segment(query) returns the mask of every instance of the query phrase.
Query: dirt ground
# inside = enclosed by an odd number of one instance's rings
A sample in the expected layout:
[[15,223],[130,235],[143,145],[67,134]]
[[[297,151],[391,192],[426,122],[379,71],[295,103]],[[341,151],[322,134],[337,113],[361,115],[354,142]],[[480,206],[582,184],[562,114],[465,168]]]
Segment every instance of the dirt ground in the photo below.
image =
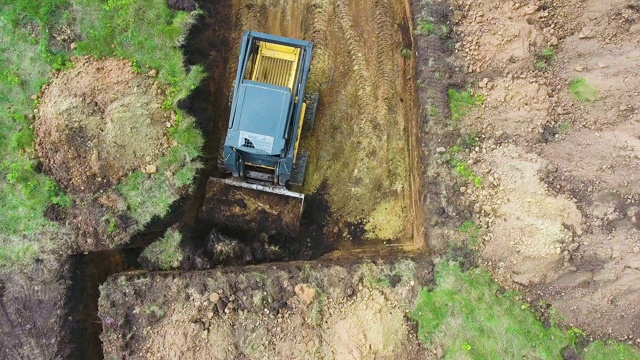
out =
[[[302,138],[301,145],[310,155],[304,192],[310,194],[317,193],[325,199],[329,207],[328,217],[322,233],[313,235],[325,237],[339,247],[349,247],[355,243],[393,241],[413,246],[414,236],[420,244],[422,237],[420,230],[414,230],[415,209],[413,185],[410,171],[412,124],[415,120],[411,75],[411,57],[403,57],[401,50],[411,51],[412,46],[406,7],[402,1],[290,1],[270,0],[252,1],[231,0],[233,24],[233,54],[239,54],[240,37],[245,29],[255,30],[314,41],[311,76],[306,92],[320,94],[314,130]],[[229,74],[236,74],[237,58],[232,55],[227,68]]]
[[116,59],[95,60],[89,57],[75,59],[73,67],[67,71],[57,73],[45,87],[39,101],[38,116],[35,122],[36,148],[43,165],[43,170],[55,178],[66,191],[75,194],[92,194],[115,185],[132,171],[154,166],[156,161],[170,145],[165,123],[170,119],[170,112],[161,109],[165,94],[152,77],[135,73],[129,61]]
[[[449,191],[448,197],[457,197],[484,228],[482,258],[497,279],[504,284],[524,290],[533,301],[543,301],[558,309],[563,324],[580,327],[593,336],[640,342],[640,181],[637,169],[640,164],[640,108],[637,103],[640,87],[640,2],[631,0],[535,1],[526,3],[489,0],[480,2],[455,0],[452,4],[452,19],[456,40],[452,66],[465,75],[463,81],[485,98],[483,104],[461,120],[462,133],[475,131],[480,134],[480,144],[466,152],[465,159],[483,180],[483,187],[465,185]],[[568,82],[581,77],[597,89],[597,98],[591,102],[580,102],[568,91]],[[429,243],[435,249],[444,249],[446,231],[434,230]],[[553,57],[543,65],[535,65],[546,48],[553,48]]]
[[420,344],[413,328],[404,315],[411,307],[419,289],[433,279],[431,262],[404,259],[392,262],[366,263],[353,265],[323,264],[314,262],[229,268],[202,272],[130,274],[113,275],[101,288],[100,312],[104,330],[102,337],[106,360],[133,357],[142,359],[285,359],[320,358],[358,359],[363,358],[390,359],[429,359],[435,356]]

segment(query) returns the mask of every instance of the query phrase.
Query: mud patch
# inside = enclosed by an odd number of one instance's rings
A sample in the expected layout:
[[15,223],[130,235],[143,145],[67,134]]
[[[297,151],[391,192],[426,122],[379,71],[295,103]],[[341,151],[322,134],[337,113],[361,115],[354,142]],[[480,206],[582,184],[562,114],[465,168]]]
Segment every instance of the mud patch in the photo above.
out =
[[114,59],[95,60],[87,57],[73,59],[73,68],[54,75],[50,83],[44,87],[38,108],[39,115],[35,122],[36,150],[42,162],[44,171],[56,179],[66,191],[75,194],[89,194],[113,186],[135,169],[155,173],[156,161],[170,145],[166,124],[171,118],[169,112],[162,109],[162,103],[165,97],[164,92],[152,77],[134,73],[130,61]]

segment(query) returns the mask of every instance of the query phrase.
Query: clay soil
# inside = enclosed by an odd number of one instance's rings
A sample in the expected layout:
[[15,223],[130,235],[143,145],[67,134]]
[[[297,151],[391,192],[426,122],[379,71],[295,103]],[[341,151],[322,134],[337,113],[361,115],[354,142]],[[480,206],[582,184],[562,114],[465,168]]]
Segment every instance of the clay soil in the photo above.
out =
[[[450,205],[431,205],[441,221],[475,219],[484,227],[481,249],[483,262],[502,284],[524,290],[533,302],[549,304],[559,312],[562,324],[582,328],[592,336],[640,342],[640,176],[640,109],[637,103],[640,87],[640,5],[639,1],[621,0],[604,2],[592,0],[541,2],[467,1],[457,0],[452,3],[452,18],[456,35],[455,52],[448,60],[452,70],[459,75],[450,79],[450,86],[461,88],[468,86],[485,97],[483,104],[461,119],[459,126],[462,134],[476,132],[480,142],[467,150],[464,158],[484,181],[480,188],[461,182],[432,197],[432,202]],[[582,102],[569,92],[569,81],[582,77],[598,91],[594,100]],[[443,250],[451,236],[446,227],[435,226],[430,237],[431,248]],[[430,152],[453,145],[453,140],[443,139],[431,145]],[[447,166],[440,153],[431,158],[434,169]],[[544,49],[553,49],[552,56],[544,59]]]

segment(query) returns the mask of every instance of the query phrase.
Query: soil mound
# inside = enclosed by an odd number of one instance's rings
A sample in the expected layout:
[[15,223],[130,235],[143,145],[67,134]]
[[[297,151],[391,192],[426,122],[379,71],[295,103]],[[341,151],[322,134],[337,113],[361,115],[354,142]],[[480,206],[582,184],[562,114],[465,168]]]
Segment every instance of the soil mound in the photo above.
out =
[[35,123],[36,149],[43,165],[43,170],[55,178],[68,193],[93,193],[112,186],[133,170],[140,169],[154,173],[155,162],[170,145],[165,124],[171,115],[161,107],[166,94],[151,76],[137,74],[129,61],[118,59],[108,59],[96,60],[89,57],[73,58],[74,68],[54,75],[49,85],[43,88],[39,109],[39,116]]

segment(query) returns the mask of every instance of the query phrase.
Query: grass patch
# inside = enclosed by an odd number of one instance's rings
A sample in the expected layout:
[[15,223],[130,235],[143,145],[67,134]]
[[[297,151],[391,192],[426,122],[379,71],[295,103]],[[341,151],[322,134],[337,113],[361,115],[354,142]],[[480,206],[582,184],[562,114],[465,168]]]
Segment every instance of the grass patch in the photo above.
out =
[[588,345],[582,354],[583,360],[627,360],[640,359],[640,351],[627,344],[615,342],[610,342],[596,341]]
[[548,47],[543,50],[537,53],[536,53],[535,57],[534,68],[542,71],[547,69],[551,64],[556,56],[555,51],[552,47]]
[[[137,72],[158,71],[158,81],[166,86],[168,94],[164,109],[173,109],[181,118],[188,118],[179,112],[175,104],[190,93],[204,77],[203,69],[197,65],[186,71],[183,66],[183,57],[180,48],[188,29],[199,12],[188,13],[169,10],[164,0],[15,0],[0,4],[0,78],[0,220],[0,268],[19,264],[24,265],[44,248],[55,248],[57,224],[46,219],[43,212],[51,205],[70,206],[71,200],[52,179],[38,172],[38,161],[33,147],[34,135],[30,127],[36,103],[32,98],[48,80],[52,70],[63,70],[70,66],[70,55],[115,56],[130,59]],[[122,186],[128,190],[128,200],[139,226],[154,216],[162,216],[168,208],[168,202],[176,198],[171,186],[182,187],[190,184],[201,164],[193,159],[199,156],[203,140],[191,119],[177,122],[170,134],[177,144],[165,163],[173,176],[169,179],[161,173],[145,179],[134,173]],[[81,39],[72,54],[68,46],[61,46],[57,35],[69,31]],[[134,189],[148,192],[135,194]]]
[[598,95],[598,90],[592,85],[584,78],[577,78],[571,80],[568,85],[569,92],[574,96],[577,101],[584,103],[592,103],[597,99]]
[[161,239],[151,244],[142,252],[141,256],[152,264],[156,264],[161,270],[166,270],[178,268],[183,258],[183,253],[180,247],[180,244],[182,240],[182,235],[177,230],[169,229]]
[[469,109],[475,106],[482,104],[484,100],[483,96],[479,94],[474,95],[470,89],[459,91],[455,89],[449,89],[448,92],[449,103],[451,114],[452,120],[456,122],[466,115]]
[[444,25],[439,25],[430,20],[426,19],[421,19],[417,21],[416,33],[419,35],[429,35],[446,36],[450,30],[448,26]]
[[466,180],[472,183],[477,187],[481,187],[483,182],[481,177],[475,174],[466,161],[462,160],[458,155],[461,150],[460,146],[456,145],[451,147],[443,156],[443,160],[454,169],[457,174]]
[[[438,345],[444,349],[444,358],[449,359],[562,359],[562,350],[568,346],[575,346],[576,342],[584,333],[578,329],[563,330],[553,323],[550,328],[545,327],[529,308],[528,304],[521,301],[517,293],[501,289],[491,278],[486,270],[476,268],[463,272],[457,263],[444,261],[437,264],[435,278],[437,285],[433,290],[423,289],[417,298],[415,310],[409,313],[409,317],[417,322],[419,339],[427,345]],[[639,353],[631,347],[623,344],[608,345],[596,342],[590,345],[582,354],[585,359],[637,359]]]
[[466,221],[460,226],[456,229],[462,233],[467,235],[467,243],[471,248],[477,245],[482,227],[478,225],[472,221]]

